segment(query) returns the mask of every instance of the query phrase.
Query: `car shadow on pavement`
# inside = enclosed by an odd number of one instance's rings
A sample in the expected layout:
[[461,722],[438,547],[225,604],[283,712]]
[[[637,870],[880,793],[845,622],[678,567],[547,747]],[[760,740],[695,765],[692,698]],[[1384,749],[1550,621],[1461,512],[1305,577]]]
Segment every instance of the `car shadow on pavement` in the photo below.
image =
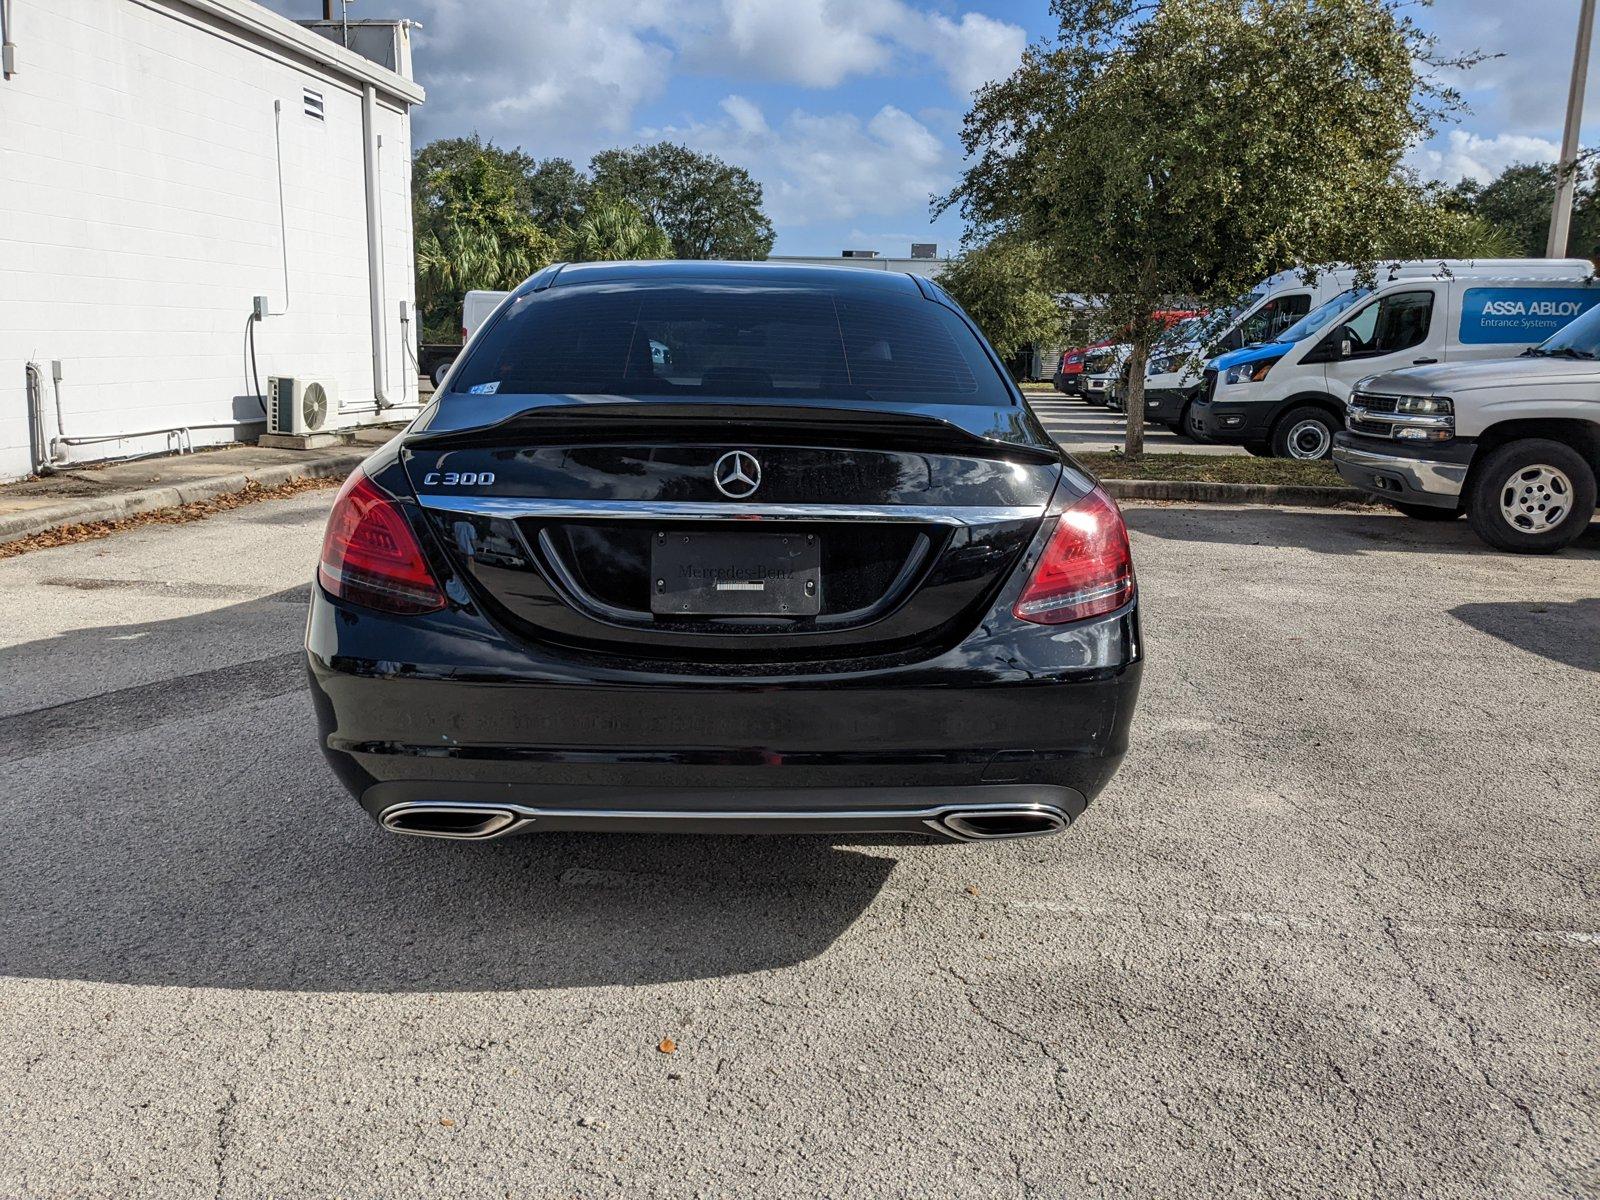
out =
[[[1123,508],[1129,526],[1134,532],[1167,540],[1302,548],[1335,555],[1358,555],[1375,551],[1489,555],[1498,553],[1475,536],[1464,518],[1453,522],[1424,522],[1380,509],[1321,510],[1220,505],[1171,507],[1130,505]],[[1563,555],[1600,555],[1600,523],[1594,523]]]
[[1600,597],[1569,602],[1504,602],[1465,604],[1449,610],[1451,615],[1472,627],[1517,647],[1561,664],[1593,672],[1600,672]]
[[[182,658],[170,661],[166,677],[0,719],[0,786],[7,833],[0,855],[0,975],[195,987],[382,992],[527,989],[644,984],[715,978],[794,965],[821,954],[862,917],[894,870],[896,838],[886,835],[878,852],[846,838],[531,834],[488,843],[443,842],[384,834],[358,807],[321,760],[297,647],[304,609],[281,594],[173,620],[75,631],[50,640],[57,654],[171,655],[176,635],[213,639],[232,624],[267,630],[268,641],[239,651],[269,657],[172,678]],[[41,666],[38,644],[0,651],[0,677],[21,664]],[[149,680],[149,661],[136,670],[107,677]]]

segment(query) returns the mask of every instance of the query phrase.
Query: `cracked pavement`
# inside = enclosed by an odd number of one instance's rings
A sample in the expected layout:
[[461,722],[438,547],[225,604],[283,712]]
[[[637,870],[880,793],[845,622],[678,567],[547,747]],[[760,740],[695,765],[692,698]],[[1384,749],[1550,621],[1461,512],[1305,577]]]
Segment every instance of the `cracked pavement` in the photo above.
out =
[[0,862],[0,1089],[8,1124],[0,1181],[3,1197],[1138,1196],[1593,1196],[1600,1193],[1600,838],[1600,526],[1558,559],[1490,554],[1465,529],[1370,513],[1153,506],[1128,509],[1145,603],[1148,664],[1133,749],[1120,775],[1072,831],[1051,840],[956,847],[901,841],[545,835],[474,846],[390,838],[360,815],[317,756],[297,651],[327,492],[0,561],[0,796],[9,810]]

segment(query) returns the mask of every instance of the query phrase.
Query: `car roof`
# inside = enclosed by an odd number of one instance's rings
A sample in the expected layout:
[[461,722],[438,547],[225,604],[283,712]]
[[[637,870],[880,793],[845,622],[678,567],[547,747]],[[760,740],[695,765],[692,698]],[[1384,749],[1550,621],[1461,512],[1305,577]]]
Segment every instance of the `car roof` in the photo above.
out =
[[625,282],[656,284],[690,284],[735,281],[761,284],[893,292],[911,295],[923,295],[915,279],[907,273],[857,267],[726,260],[665,260],[557,264],[554,276],[543,284],[548,287]]

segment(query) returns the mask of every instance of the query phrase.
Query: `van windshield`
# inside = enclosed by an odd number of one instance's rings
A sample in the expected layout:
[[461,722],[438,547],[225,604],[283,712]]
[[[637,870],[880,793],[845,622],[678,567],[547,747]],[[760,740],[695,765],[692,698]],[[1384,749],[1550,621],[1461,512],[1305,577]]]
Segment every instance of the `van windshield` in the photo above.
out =
[[1167,349],[1191,344],[1200,338],[1210,326],[1211,322],[1209,315],[1198,315],[1180,320],[1159,335],[1156,340],[1156,348]]
[[1217,308],[1208,313],[1191,319],[1194,323],[1190,329],[1189,338],[1193,341],[1203,343],[1214,341],[1232,329],[1242,317],[1265,299],[1268,292],[1257,290],[1243,295],[1228,305]]
[[1565,357],[1587,359],[1600,358],[1600,306],[1589,310],[1573,320],[1541,344],[1524,352],[1531,356]]
[[1315,335],[1329,325],[1335,318],[1372,293],[1372,288],[1356,287],[1341,293],[1312,311],[1277,336],[1274,341],[1278,343],[1293,343]]

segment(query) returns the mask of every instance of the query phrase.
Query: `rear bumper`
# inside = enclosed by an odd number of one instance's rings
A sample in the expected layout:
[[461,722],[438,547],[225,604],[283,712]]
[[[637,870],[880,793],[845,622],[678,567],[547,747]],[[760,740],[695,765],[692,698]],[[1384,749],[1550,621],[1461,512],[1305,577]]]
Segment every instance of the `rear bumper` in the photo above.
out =
[[1334,466],[1344,481],[1364,491],[1392,501],[1452,509],[1460,505],[1460,495],[1476,448],[1475,443],[1459,441],[1440,447],[1419,446],[1401,451],[1394,441],[1341,432],[1335,435],[1331,453]]
[[428,798],[435,789],[412,784],[384,785],[378,820],[394,833],[462,840],[487,840],[527,832],[663,832],[667,833],[826,834],[895,833],[937,837],[953,841],[977,841],[1043,835],[1064,830],[1087,806],[1083,795],[1059,785],[987,785],[974,788],[885,789],[855,788],[768,790],[760,793],[708,790],[617,793],[605,788],[592,806],[570,789],[457,786],[448,802]]
[[[1070,822],[1109,780],[1125,753],[1142,668],[1136,607],[1078,626],[982,631],[933,660],[845,673],[768,677],[626,669],[485,639],[480,621],[440,615],[419,638],[417,627],[334,601],[314,588],[307,656],[322,749],[339,777],[373,817],[382,820],[400,805],[496,805],[512,814],[515,829],[604,828],[942,832],[927,825],[948,810],[986,804],[1042,807]],[[400,646],[415,647],[419,661],[393,661]]]

